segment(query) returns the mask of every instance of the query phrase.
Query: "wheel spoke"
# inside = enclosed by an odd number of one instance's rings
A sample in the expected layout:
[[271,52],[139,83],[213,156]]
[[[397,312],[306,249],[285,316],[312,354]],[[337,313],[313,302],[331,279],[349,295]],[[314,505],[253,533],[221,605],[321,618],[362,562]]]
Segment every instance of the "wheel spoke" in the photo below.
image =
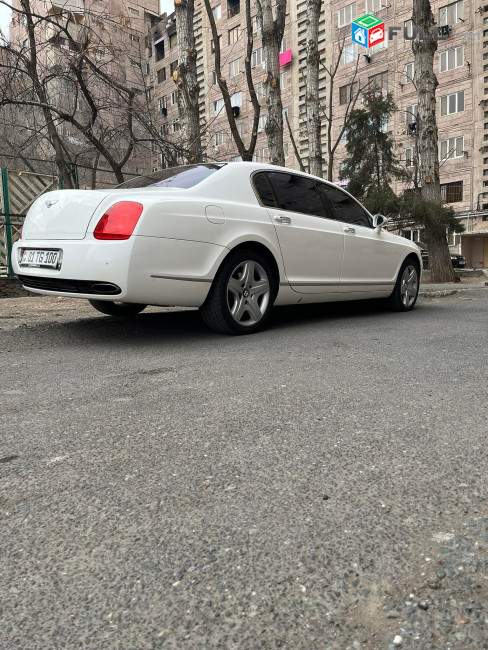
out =
[[243,298],[239,299],[241,300],[236,301],[234,308],[232,311],[232,314],[235,320],[239,322],[242,318],[247,309],[247,306]]
[[262,313],[255,299],[251,298],[248,302],[246,306],[247,307],[250,314],[254,321],[258,321],[262,318]]
[[231,277],[228,283],[228,290],[238,299],[240,296],[242,292],[242,282],[236,278],[232,277]]
[[266,280],[260,280],[255,283],[255,284],[251,286],[250,291],[251,296],[255,296],[256,298],[265,293],[269,291],[270,287],[269,286],[269,282]]
[[253,261],[247,261],[244,266],[243,270],[242,281],[245,285],[249,285],[254,279],[254,277],[255,265]]

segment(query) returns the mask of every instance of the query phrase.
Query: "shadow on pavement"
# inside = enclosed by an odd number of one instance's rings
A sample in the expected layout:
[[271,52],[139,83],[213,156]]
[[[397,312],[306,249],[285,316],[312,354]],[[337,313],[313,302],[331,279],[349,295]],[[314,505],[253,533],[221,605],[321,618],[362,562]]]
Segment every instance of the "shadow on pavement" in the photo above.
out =
[[52,322],[26,326],[8,332],[16,338],[33,336],[37,347],[71,345],[83,342],[91,346],[118,344],[125,340],[137,344],[159,343],[200,344],[204,342],[219,341],[221,345],[226,341],[235,345],[236,338],[250,342],[256,337],[272,337],[275,332],[281,335],[287,330],[299,333],[300,328],[319,323],[325,325],[342,320],[353,323],[355,319],[362,322],[360,326],[365,327],[365,320],[375,327],[378,319],[396,317],[403,320],[411,314],[395,314],[387,310],[381,301],[357,301],[351,302],[275,307],[269,327],[262,332],[248,337],[236,337],[221,335],[211,331],[201,321],[198,310],[189,310],[145,313],[123,320],[111,317],[86,318],[69,322]]

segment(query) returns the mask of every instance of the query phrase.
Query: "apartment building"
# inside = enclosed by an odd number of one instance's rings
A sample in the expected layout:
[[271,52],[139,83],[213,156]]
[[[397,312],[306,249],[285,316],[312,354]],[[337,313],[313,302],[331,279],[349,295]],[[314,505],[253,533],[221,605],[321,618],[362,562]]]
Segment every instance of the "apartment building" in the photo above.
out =
[[[441,185],[444,200],[454,208],[466,229],[464,234],[451,236],[451,245],[465,254],[471,267],[488,267],[488,7],[477,0],[433,0],[432,6],[441,37],[435,57],[435,70],[439,83],[437,99]],[[327,115],[332,119],[332,142],[338,139],[351,93],[361,89],[357,107],[361,106],[363,93],[373,88],[393,95],[398,109],[385,126],[394,136],[398,155],[407,169],[414,168],[416,156],[417,122],[417,96],[414,84],[414,63],[410,37],[412,33],[412,0],[325,0],[319,24],[320,80],[320,97],[323,103],[322,140],[325,155],[327,140]],[[175,14],[158,16],[157,0],[130,0],[124,5],[118,0],[67,0],[76,22],[91,21],[95,29],[103,30],[104,16],[118,17],[120,31],[109,36],[125,46],[126,55],[116,71],[127,83],[138,83],[135,77],[137,57],[144,59],[145,84],[153,103],[154,120],[161,134],[177,148],[181,138],[176,93],[173,73],[177,65],[177,39]],[[209,161],[238,159],[238,152],[232,138],[215,72],[214,47],[208,18],[203,0],[196,0],[194,15],[198,79],[200,87],[200,119],[206,156]],[[306,0],[291,0],[288,4],[285,32],[280,54],[282,101],[302,163],[308,165],[308,144],[305,123]],[[247,145],[251,136],[253,113],[244,70],[247,37],[244,0],[212,0],[211,5],[220,39],[222,70],[232,95],[232,104],[239,131]],[[260,31],[253,6],[253,27],[252,76],[261,106],[255,161],[269,161],[265,129],[267,116],[263,80],[265,64]],[[353,43],[351,36],[351,22],[365,14],[372,14],[385,23],[387,38],[369,48]],[[171,163],[155,150],[135,168],[141,171],[156,170]],[[299,168],[286,125],[284,131],[285,162],[288,167]],[[338,145],[331,178],[338,182],[341,161],[344,157],[347,138],[345,133]],[[32,0],[46,11],[55,13],[67,10],[66,0]],[[326,68],[332,69],[338,63],[330,97],[331,84]],[[389,27],[399,28],[394,37],[388,38]],[[417,239],[421,234],[412,230],[404,235]],[[400,193],[409,187],[398,183],[394,189]],[[11,31],[22,30],[22,25],[15,25]]]
[[[200,88],[200,114],[205,151],[208,161],[232,160],[239,158],[236,146],[232,138],[215,72],[215,55],[209,20],[202,0],[196,0],[194,20],[197,60],[197,71]],[[245,61],[247,42],[245,7],[243,0],[221,0],[212,3],[212,9],[219,35],[221,52],[221,72],[226,78],[238,130],[247,146],[252,134],[253,111],[245,74]],[[153,32],[153,41],[155,50],[154,81],[157,118],[161,132],[178,143],[179,124],[176,97],[176,87],[172,75],[177,64],[176,29],[174,14],[168,15],[164,14]],[[261,107],[257,144],[254,157],[257,161],[268,162],[269,157],[265,132],[266,119],[265,92],[263,82],[265,66],[260,29],[253,13],[253,48],[251,60],[253,81]],[[291,73],[293,62],[293,50],[291,44],[289,13],[281,50],[281,80],[283,111],[289,115],[293,131],[298,127],[298,119],[293,119],[293,97]],[[287,165],[293,166],[294,160],[289,136],[285,126],[284,137],[285,160]],[[153,160],[156,167],[166,162],[163,155],[161,160]]]
[[[71,77],[64,72],[69,69],[70,58],[76,56],[76,50],[71,51],[69,41],[57,27],[57,23],[68,26],[69,33],[75,42],[90,43],[90,56],[108,77],[137,92],[138,101],[145,102],[146,96],[152,103],[150,29],[159,19],[159,0],[128,0],[122,4],[120,0],[31,0],[31,12],[49,17],[50,21],[41,22],[36,29],[39,75],[45,84],[50,102],[57,107],[65,109],[83,123],[89,118],[90,108],[82,97],[80,92],[75,92]],[[90,90],[97,99],[99,115],[103,115],[104,125],[116,134],[119,118],[116,92],[111,96],[108,88],[92,77],[89,83]],[[57,128],[78,163],[90,165],[95,155],[94,149],[76,128],[66,122]],[[9,32],[9,38],[14,47],[28,47],[25,19],[14,10],[20,7],[19,0],[13,0],[13,15]],[[136,147],[125,169],[126,172],[143,173],[147,170],[147,156],[141,147]],[[114,140],[112,148],[116,151],[118,143]],[[41,150],[37,156],[44,157]],[[47,146],[45,156],[50,152]]]

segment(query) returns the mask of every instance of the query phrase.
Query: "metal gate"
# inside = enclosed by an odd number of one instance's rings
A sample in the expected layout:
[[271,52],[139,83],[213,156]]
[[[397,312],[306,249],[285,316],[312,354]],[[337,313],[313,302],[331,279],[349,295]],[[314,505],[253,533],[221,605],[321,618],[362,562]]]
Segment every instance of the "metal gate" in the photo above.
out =
[[1,168],[0,203],[0,275],[13,276],[11,257],[12,245],[19,238],[25,215],[31,205],[41,194],[54,189],[62,188],[62,179],[57,176]]

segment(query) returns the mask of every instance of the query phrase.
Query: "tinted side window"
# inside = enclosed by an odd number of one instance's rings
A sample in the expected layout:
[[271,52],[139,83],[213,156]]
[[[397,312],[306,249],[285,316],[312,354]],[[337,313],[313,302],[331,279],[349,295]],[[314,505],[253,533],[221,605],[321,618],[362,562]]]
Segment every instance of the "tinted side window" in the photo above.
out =
[[339,188],[335,188],[321,183],[321,188],[324,194],[330,203],[335,217],[339,221],[367,227],[372,227],[371,219],[364,209],[353,199]]
[[279,172],[268,172],[267,175],[271,182],[277,198],[279,208],[284,210],[298,212],[310,215],[322,217],[326,217],[325,206],[314,180],[297,175]]
[[275,202],[272,190],[267,178],[264,174],[261,173],[254,176],[254,185],[260,199],[262,205],[270,207],[275,207]]

